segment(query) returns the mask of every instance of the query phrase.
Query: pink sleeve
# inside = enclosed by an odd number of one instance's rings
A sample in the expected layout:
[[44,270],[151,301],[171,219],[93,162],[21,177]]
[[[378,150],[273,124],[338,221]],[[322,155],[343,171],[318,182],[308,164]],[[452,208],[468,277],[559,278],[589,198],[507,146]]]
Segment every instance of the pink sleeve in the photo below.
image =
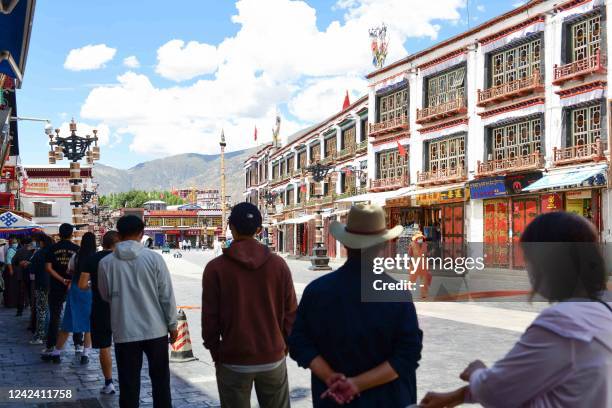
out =
[[520,406],[538,396],[547,392],[566,376],[572,364],[571,358],[571,341],[543,328],[531,325],[507,355],[488,369],[479,369],[472,373],[468,391],[464,402],[479,403],[486,407]]

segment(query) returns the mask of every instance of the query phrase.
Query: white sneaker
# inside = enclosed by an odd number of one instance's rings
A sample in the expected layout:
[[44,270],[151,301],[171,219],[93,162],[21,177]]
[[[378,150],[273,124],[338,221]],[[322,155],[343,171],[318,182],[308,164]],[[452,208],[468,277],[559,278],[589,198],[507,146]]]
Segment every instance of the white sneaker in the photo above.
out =
[[43,343],[44,342],[40,339],[34,338],[28,342],[30,343],[28,344],[33,345],[42,345]]
[[80,345],[81,346],[76,346],[75,349],[75,354],[82,354],[84,349],[84,346]]
[[100,392],[102,394],[111,395],[116,393],[115,388],[113,383],[111,383],[107,385],[104,385]]

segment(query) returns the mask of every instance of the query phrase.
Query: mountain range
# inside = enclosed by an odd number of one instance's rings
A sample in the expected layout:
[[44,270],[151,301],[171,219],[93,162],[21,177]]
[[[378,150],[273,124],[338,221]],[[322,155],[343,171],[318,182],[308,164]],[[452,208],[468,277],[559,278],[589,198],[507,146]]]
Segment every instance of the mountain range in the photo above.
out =
[[[132,190],[169,190],[176,188],[220,189],[220,155],[207,155],[188,153],[153,160],[141,163],[129,169],[119,169],[102,164],[96,164],[93,173],[94,178],[99,185],[98,192],[103,195],[113,192],[124,192]],[[225,154],[226,181],[226,194],[232,197],[233,202],[242,201],[244,188],[244,177],[243,163],[256,149],[239,150]]]

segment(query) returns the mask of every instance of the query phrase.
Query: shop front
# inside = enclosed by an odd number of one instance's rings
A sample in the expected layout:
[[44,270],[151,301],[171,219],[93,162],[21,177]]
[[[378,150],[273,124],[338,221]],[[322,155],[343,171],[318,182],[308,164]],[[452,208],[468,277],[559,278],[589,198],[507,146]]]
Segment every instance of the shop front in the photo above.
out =
[[395,198],[388,199],[385,206],[388,226],[390,228],[396,225],[407,227],[419,226],[429,242],[441,242],[447,256],[460,255],[463,249],[465,233],[465,203],[469,198],[469,193],[464,184],[456,184],[451,186],[445,186],[411,191],[402,196]]
[[483,212],[483,240],[487,266],[524,269],[525,265],[519,244],[522,235],[529,223],[540,214],[557,211],[569,211],[583,216],[591,221],[601,232],[601,189],[605,184],[605,178],[602,171],[587,172],[579,171],[580,175],[572,177],[564,170],[550,170],[545,176],[541,171],[480,179],[470,182],[468,186],[472,200],[482,200]]

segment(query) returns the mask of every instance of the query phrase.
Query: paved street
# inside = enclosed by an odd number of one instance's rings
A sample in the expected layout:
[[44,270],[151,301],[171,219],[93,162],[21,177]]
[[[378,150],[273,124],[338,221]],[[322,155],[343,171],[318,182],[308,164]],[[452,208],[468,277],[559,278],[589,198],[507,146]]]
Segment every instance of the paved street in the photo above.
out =
[[[480,303],[472,304],[442,303],[417,303],[420,323],[424,333],[424,344],[423,358],[418,373],[419,397],[429,389],[445,390],[461,385],[458,375],[467,363],[477,358],[489,363],[504,355],[533,318],[540,305]],[[92,358],[92,362],[86,367],[71,364],[69,356],[59,366],[41,362],[38,355],[42,346],[28,346],[29,334],[25,329],[27,322],[26,318],[15,319],[13,310],[0,309],[0,367],[0,384],[21,386],[28,385],[67,387],[76,387],[78,399],[84,401],[80,406],[118,407],[117,396],[101,397],[98,393],[102,380],[96,354]],[[201,278],[203,266],[212,257],[212,252],[191,251],[179,259],[164,255],[172,274],[178,306],[185,306],[195,355],[200,360],[181,364],[171,364],[173,396],[176,407],[198,407],[219,406],[212,360],[202,344],[200,321]],[[288,361],[292,406],[299,407],[311,406],[309,372],[298,367],[293,361]],[[321,274],[307,270],[309,263],[303,260],[287,260],[293,273],[296,290],[300,296],[305,286]],[[151,406],[151,387],[147,377],[143,376],[142,406]]]

